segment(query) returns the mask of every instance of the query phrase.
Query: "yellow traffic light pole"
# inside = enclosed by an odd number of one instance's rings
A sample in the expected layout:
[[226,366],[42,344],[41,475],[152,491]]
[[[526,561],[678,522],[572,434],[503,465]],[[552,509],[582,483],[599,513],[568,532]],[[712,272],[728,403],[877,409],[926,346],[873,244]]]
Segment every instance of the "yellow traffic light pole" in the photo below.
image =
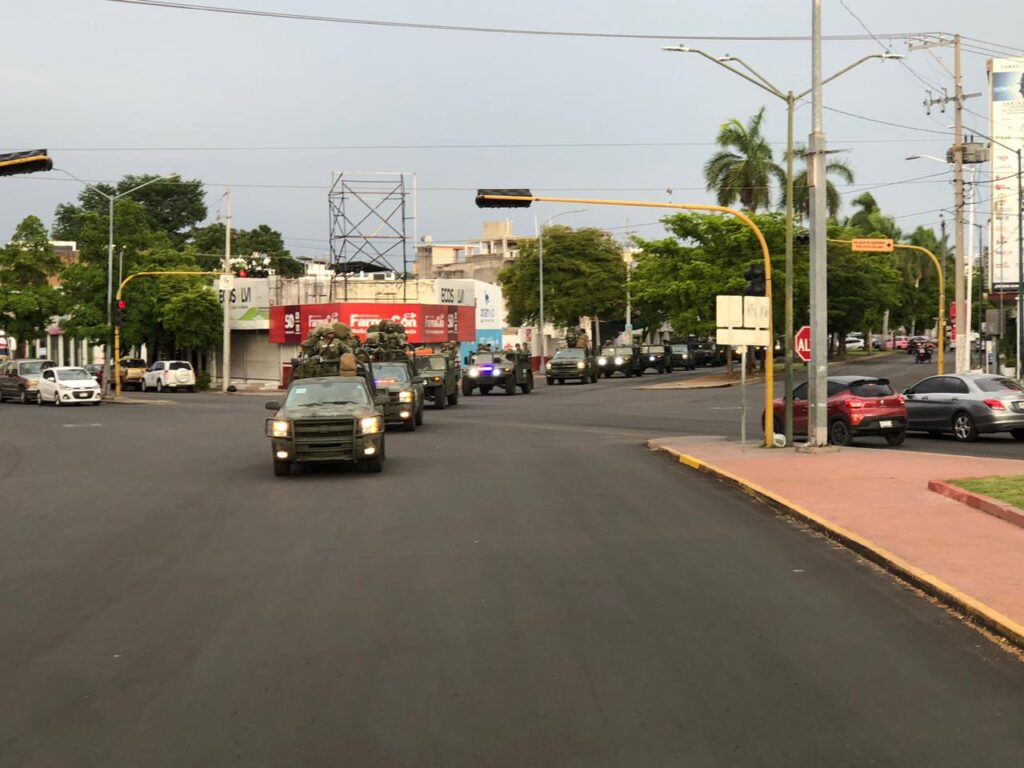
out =
[[[115,301],[121,301],[123,291],[129,282],[138,277],[149,276],[199,276],[222,275],[222,272],[197,271],[144,271],[128,275],[120,284],[116,294]],[[121,336],[119,324],[115,324],[114,333],[114,358],[112,366],[114,372],[115,392],[115,399],[120,397],[121,389],[120,368],[119,364],[120,356],[120,342]]]
[[[924,247],[908,244],[892,243],[892,249],[898,249],[909,250],[925,254],[931,259],[938,272],[939,284],[939,294],[937,322],[938,326],[937,373],[940,375],[944,373],[945,314],[945,291],[944,270],[940,259],[932,252]],[[853,246],[853,240],[845,239],[828,239],[829,243]]]
[[[763,256],[765,271],[765,293],[770,308],[772,304],[772,286],[770,253],[763,234],[754,222],[741,211],[723,206],[679,203],[671,203],[534,196],[479,194],[477,200],[516,203],[543,202],[673,209],[728,214],[738,219],[752,231],[760,244]],[[766,381],[764,435],[764,443],[766,447],[772,447],[774,434],[774,380],[773,361],[774,339],[772,312],[769,312],[769,342],[766,348]]]

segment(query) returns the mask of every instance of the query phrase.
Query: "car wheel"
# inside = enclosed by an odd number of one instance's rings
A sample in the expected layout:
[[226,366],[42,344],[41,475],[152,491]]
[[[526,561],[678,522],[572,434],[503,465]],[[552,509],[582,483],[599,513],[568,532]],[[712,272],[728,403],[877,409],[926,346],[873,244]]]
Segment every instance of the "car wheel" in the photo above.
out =
[[162,381],[158,378],[156,384],[156,389],[157,393],[161,393],[163,392],[163,388]]
[[507,378],[504,383],[504,388],[506,396],[515,395],[516,393],[517,386],[516,384],[514,375]]
[[448,405],[453,406],[458,405],[458,398],[459,396],[457,388],[452,394],[447,396],[447,401]]
[[26,390],[22,390],[19,394],[19,403],[23,405],[29,403]]
[[885,439],[890,446],[898,446],[904,444],[906,437],[906,430],[900,430],[899,432],[891,433],[885,435]]
[[420,409],[416,413],[414,417],[414,421],[415,425],[419,426],[423,424],[424,416],[424,409],[421,404]]
[[415,431],[417,426],[415,417],[408,421],[403,423],[403,428],[404,426],[405,431],[411,432]]
[[461,386],[463,395],[467,396],[471,395],[473,390],[473,386],[471,382],[467,379],[463,379]]
[[528,375],[524,380],[524,381],[520,388],[523,394],[529,394],[532,388],[532,376]]
[[1012,429],[1010,433],[1014,439],[1019,440],[1024,440],[1024,429],[1016,428],[1017,429]]
[[142,380],[138,385],[138,391],[142,392],[146,392],[147,390],[146,384],[145,380]]
[[594,373],[591,377],[591,383],[597,384],[595,383],[597,383],[599,379],[598,374]]
[[445,409],[447,406],[447,398],[446,398],[442,388],[438,388],[435,392],[433,403],[433,408],[441,410]]
[[383,471],[384,457],[381,455],[377,455],[365,460],[365,464],[366,470],[370,473],[379,473]]
[[53,405],[59,408],[62,404],[58,394],[56,392],[54,395],[53,401]]
[[624,372],[626,378],[630,378],[633,376],[633,372],[631,370],[627,370]]
[[292,465],[292,461],[283,461],[275,460],[273,463],[274,475],[278,477],[289,476],[291,475]]
[[41,393],[40,392],[37,396],[36,401],[37,406],[42,406],[44,405],[44,401],[41,395]]
[[610,371],[605,371],[603,374],[605,378],[610,378],[612,374],[611,373]]
[[832,421],[829,426],[829,442],[834,445],[839,446],[847,446],[851,444],[852,440],[852,436],[848,425],[845,420],[838,418]]
[[954,437],[959,441],[966,442],[972,442],[976,440],[978,436],[977,429],[973,418],[966,412],[960,412],[954,415],[952,424]]
[[546,380],[546,384],[549,385],[553,385],[555,381],[553,377],[547,375]]
[[558,380],[558,384],[560,385],[564,385],[565,381],[565,379],[563,378],[559,378]]

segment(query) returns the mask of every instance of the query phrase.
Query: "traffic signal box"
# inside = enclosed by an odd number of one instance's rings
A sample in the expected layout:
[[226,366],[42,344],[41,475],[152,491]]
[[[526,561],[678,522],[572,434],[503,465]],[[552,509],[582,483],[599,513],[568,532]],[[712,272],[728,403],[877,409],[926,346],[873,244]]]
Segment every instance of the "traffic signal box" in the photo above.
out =
[[117,301],[115,307],[115,324],[119,327],[123,327],[125,320],[127,305],[127,301],[122,299]]
[[52,170],[53,164],[45,149],[0,154],[0,176],[5,176]]
[[749,296],[766,296],[766,290],[765,269],[763,264],[758,263],[753,265],[746,270],[744,277],[749,281],[744,293]]

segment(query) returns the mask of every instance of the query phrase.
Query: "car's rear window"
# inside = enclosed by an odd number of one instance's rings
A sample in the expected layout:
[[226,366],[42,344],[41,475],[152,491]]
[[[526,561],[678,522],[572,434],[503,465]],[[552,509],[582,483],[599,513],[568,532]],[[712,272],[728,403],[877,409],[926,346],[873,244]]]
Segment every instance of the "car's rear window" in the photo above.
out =
[[895,394],[893,389],[888,381],[884,380],[874,380],[874,381],[855,382],[850,388],[851,394],[859,397],[870,398],[885,397]]
[[976,383],[980,390],[986,392],[994,392],[1010,390],[1015,391],[1024,391],[1024,387],[1014,380],[1007,378],[996,378],[992,379],[977,379]]
[[167,367],[171,370],[192,370],[191,363],[178,361],[179,362],[170,362]]
[[134,368],[139,367],[144,368],[148,367],[145,361],[140,359],[131,359],[122,361],[122,367]]

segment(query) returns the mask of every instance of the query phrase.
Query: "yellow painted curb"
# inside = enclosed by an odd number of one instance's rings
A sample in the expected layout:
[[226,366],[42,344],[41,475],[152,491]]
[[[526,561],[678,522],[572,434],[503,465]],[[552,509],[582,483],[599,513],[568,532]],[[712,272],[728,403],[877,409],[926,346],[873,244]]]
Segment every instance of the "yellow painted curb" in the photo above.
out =
[[975,623],[1002,637],[1020,649],[1024,649],[1024,626],[1016,621],[927,572],[913,565],[881,546],[832,522],[777,494],[721,468],[710,464],[696,457],[679,452],[651,441],[647,446],[677,457],[680,464],[713,475],[734,485],[747,493],[804,522],[884,568],[894,575],[962,613]]

